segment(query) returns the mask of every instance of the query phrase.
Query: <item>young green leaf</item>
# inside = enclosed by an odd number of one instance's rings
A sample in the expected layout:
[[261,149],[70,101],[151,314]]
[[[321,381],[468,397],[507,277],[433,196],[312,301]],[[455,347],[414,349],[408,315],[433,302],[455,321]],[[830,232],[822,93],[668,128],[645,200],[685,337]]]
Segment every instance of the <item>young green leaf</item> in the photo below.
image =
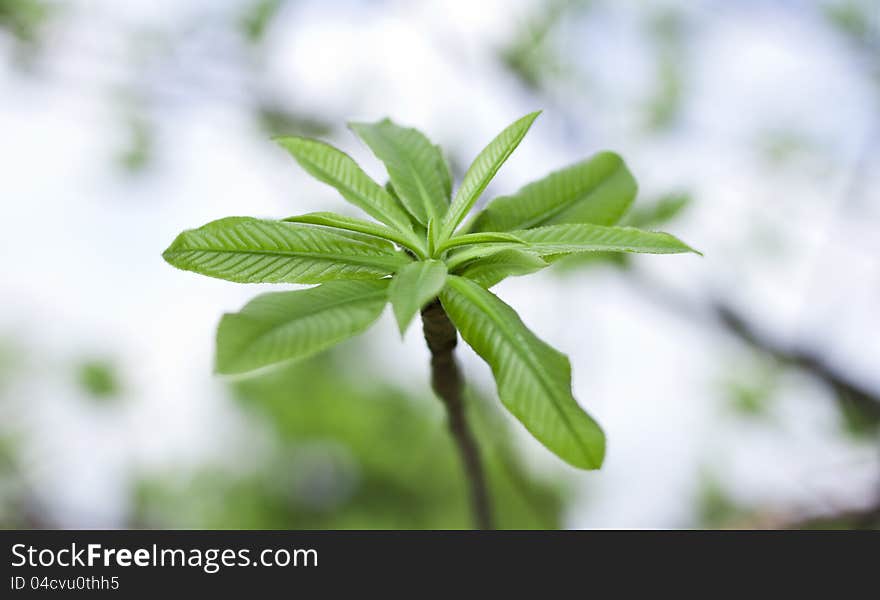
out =
[[500,252],[518,249],[531,252],[545,259],[551,261],[562,256],[592,252],[621,252],[666,254],[671,253],[698,252],[670,234],[659,232],[650,232],[628,227],[607,227],[585,224],[547,226],[509,232],[515,236],[519,243],[486,243],[453,250],[446,260],[450,272],[459,272],[462,266],[475,259],[489,257]]
[[473,231],[506,231],[530,228],[543,225],[569,223],[589,223],[608,226],[617,223],[628,210],[636,195],[637,185],[623,160],[616,153],[602,152],[590,158],[555,172],[538,181],[528,184],[513,195],[495,198],[477,216],[469,229]]
[[214,277],[242,283],[268,282],[277,283],[314,283],[342,279],[375,279],[389,275],[411,261],[408,257],[383,240],[362,236],[358,239],[343,233],[306,225],[241,217],[230,217],[209,223],[200,228],[182,232],[163,254],[163,258],[175,267]]
[[428,221],[426,232],[428,251],[429,256],[437,256],[436,245],[435,247],[436,241],[439,237],[437,230],[440,225],[440,221],[431,217]]
[[361,219],[341,215],[329,212],[316,212],[282,219],[286,222],[309,224],[356,232],[384,239],[401,245],[411,250],[418,255],[423,255],[426,250],[422,241],[412,233],[404,233],[377,223]]
[[455,229],[462,221],[501,166],[511,154],[519,144],[541,111],[537,111],[529,114],[516,121],[505,129],[484,148],[469,167],[447,213],[440,231],[440,243],[451,237]]
[[629,227],[608,227],[586,224],[572,224],[568,225],[553,225],[511,232],[526,243],[527,248],[544,257],[600,251],[666,254],[671,253],[698,252],[677,238],[667,233],[646,231]]
[[350,156],[328,144],[312,139],[293,136],[275,138],[277,142],[288,151],[305,170],[319,180],[337,189],[344,198],[378,220],[401,231],[406,231],[410,228],[407,214],[403,208],[386,190],[371,179]]
[[449,276],[440,300],[463,338],[492,368],[501,401],[540,442],[567,462],[579,468],[596,469],[602,465],[605,449],[605,437],[599,425],[578,405],[571,392],[570,364],[565,356],[536,337],[522,322],[515,311],[491,293],[472,281],[456,276]]
[[462,266],[467,264],[476,259],[480,259],[492,256],[500,252],[511,250],[529,250],[528,244],[522,240],[515,242],[499,242],[476,244],[461,248],[453,248],[446,260],[447,266],[450,272],[457,272]]
[[513,234],[504,232],[482,232],[479,233],[456,235],[446,241],[437,248],[436,252],[443,252],[452,248],[467,245],[482,244],[500,242],[505,242],[522,243],[522,241]]
[[281,363],[306,358],[366,329],[380,316],[387,300],[388,280],[374,281],[344,281],[327,283],[310,289],[269,293],[258,296],[237,313],[223,315],[217,333],[216,369],[218,373],[230,375],[241,374]]
[[429,218],[441,219],[449,207],[448,184],[448,169],[439,148],[431,143],[422,133],[414,129],[399,126],[387,119],[373,123],[351,123],[350,127],[385,165],[395,190],[407,210],[421,225],[427,225]]
[[437,296],[445,284],[447,273],[446,265],[442,261],[432,260],[409,263],[399,271],[392,280],[389,289],[389,296],[400,331],[402,336],[412,319],[420,309]]
[[540,257],[530,252],[519,250],[502,250],[488,256],[471,261],[462,267],[457,274],[477,283],[487,289],[492,287],[507,277],[530,274],[549,265]]

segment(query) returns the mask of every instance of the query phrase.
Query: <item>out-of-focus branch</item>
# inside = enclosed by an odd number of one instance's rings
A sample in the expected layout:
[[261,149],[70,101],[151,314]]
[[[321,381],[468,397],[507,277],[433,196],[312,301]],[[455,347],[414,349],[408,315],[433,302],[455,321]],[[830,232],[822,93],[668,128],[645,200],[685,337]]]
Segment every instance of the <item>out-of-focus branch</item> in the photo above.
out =
[[814,351],[795,347],[787,347],[763,334],[732,306],[720,301],[714,301],[711,307],[718,321],[726,331],[757,350],[769,354],[782,363],[798,368],[817,378],[833,390],[840,402],[849,404],[873,420],[880,422],[880,395],[833,366],[823,357]]
[[[659,306],[690,320],[700,318],[716,327],[719,331],[746,344],[756,351],[766,354],[781,364],[796,368],[818,380],[832,391],[839,406],[844,411],[855,412],[868,420],[873,427],[880,425],[880,393],[858,381],[834,366],[815,350],[784,344],[762,332],[739,311],[725,301],[714,299],[703,305],[688,299],[667,286],[649,280],[636,269],[629,269],[627,281],[638,286],[642,297],[649,299]],[[739,529],[819,529],[837,528],[858,529],[880,529],[880,489],[868,507],[848,508],[821,514],[799,515],[797,511],[782,513],[774,511],[758,513],[729,524],[726,528]]]
[[717,299],[711,300],[704,304],[687,299],[667,286],[650,280],[634,268],[628,271],[626,280],[638,286],[642,297],[649,299],[657,305],[691,320],[702,317],[705,323],[712,324],[720,331],[746,344],[755,350],[767,354],[782,364],[796,368],[814,377],[833,391],[843,408],[853,408],[873,422],[880,424],[880,390],[874,390],[833,365],[814,350],[781,343],[761,331],[745,317],[743,313],[725,301]]
[[791,530],[814,529],[838,529],[871,530],[880,528],[880,501],[870,506],[861,508],[849,508],[836,511],[818,513],[806,515],[800,515],[796,512],[789,514],[770,511],[753,514],[726,524],[725,529]]

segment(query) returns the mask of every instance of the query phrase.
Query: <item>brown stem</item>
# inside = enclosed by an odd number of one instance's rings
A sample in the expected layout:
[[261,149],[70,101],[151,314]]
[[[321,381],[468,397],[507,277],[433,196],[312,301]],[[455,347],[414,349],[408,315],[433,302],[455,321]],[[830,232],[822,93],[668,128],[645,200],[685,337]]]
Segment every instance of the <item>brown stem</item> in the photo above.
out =
[[462,397],[462,377],[455,359],[454,352],[457,342],[457,332],[439,301],[435,299],[422,310],[424,337],[431,352],[432,384],[433,389],[446,406],[449,422],[449,428],[458,449],[469,485],[475,524],[478,529],[493,529],[493,521],[485,475],[476,443],[466,419]]

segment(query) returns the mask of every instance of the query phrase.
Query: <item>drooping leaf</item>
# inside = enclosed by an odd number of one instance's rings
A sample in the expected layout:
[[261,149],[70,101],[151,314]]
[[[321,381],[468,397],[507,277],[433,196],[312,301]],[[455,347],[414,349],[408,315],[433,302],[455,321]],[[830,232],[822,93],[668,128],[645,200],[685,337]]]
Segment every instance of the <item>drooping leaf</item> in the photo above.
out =
[[446,265],[441,261],[433,260],[410,263],[402,268],[394,277],[389,288],[389,296],[401,334],[405,332],[412,319],[420,309],[437,296],[444,285],[447,274]]
[[218,328],[217,337],[216,369],[218,373],[230,375],[245,373],[269,366],[305,358],[363,331],[379,317],[387,300],[388,280],[374,281],[343,281],[327,283],[310,289],[269,293],[258,296],[246,305],[240,312],[224,315]]
[[570,464],[585,469],[597,469],[602,465],[605,451],[605,439],[601,428],[578,404],[572,395],[570,365],[567,357],[540,340],[524,325],[515,311],[490,292],[477,284],[461,277],[449,276],[441,298],[442,304],[464,339],[492,368],[501,401],[541,443]]
[[698,252],[677,238],[667,233],[647,231],[629,227],[608,227],[586,224],[573,224],[569,225],[553,225],[511,232],[526,243],[527,248],[537,253],[543,257],[601,251],[647,253],[663,254],[672,253]]
[[488,289],[510,276],[524,275],[532,273],[545,267],[549,264],[538,256],[530,252],[519,250],[510,249],[500,251],[485,257],[474,260],[463,266],[457,274],[471,280]]
[[242,217],[230,217],[209,223],[200,228],[182,232],[163,254],[163,258],[175,267],[231,281],[246,283],[264,282],[315,283],[340,279],[374,279],[387,276],[410,261],[403,253],[396,251],[391,244],[377,238],[359,237],[312,226]]
[[309,224],[323,226],[370,235],[397,243],[417,252],[425,252],[424,244],[413,234],[404,233],[380,224],[362,219],[345,216],[329,212],[315,212],[297,216],[289,217],[283,220],[288,222]]
[[525,186],[513,195],[495,198],[477,216],[469,230],[476,231],[507,231],[530,228],[543,225],[570,223],[590,223],[600,225],[613,225],[619,221],[631,206],[637,191],[637,185],[623,160],[616,153],[602,152],[587,160],[576,163]]
[[305,170],[319,180],[337,189],[344,198],[373,217],[389,226],[405,231],[409,228],[409,220],[403,207],[385,189],[370,178],[351,157],[331,145],[312,139],[293,136],[275,138],[277,142],[288,151]]
[[484,148],[469,167],[446,215],[440,233],[442,241],[449,238],[467,214],[498,170],[519,144],[541,111],[537,111],[529,114],[516,121],[505,129]]
[[396,193],[410,214],[422,225],[427,225],[429,218],[441,219],[449,206],[448,170],[440,149],[434,145],[418,130],[399,126],[388,119],[384,119],[375,123],[351,123],[350,127],[370,148],[377,157],[385,164]]

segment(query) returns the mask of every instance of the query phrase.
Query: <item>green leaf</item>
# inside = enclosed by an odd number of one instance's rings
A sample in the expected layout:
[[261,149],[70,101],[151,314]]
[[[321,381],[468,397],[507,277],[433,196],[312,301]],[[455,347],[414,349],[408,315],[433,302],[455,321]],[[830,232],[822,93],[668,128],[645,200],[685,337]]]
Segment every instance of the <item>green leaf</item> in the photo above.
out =
[[477,283],[486,289],[490,288],[509,276],[526,275],[537,271],[549,265],[548,263],[538,256],[530,252],[512,249],[499,251],[488,256],[474,260],[463,266],[458,274]]
[[302,215],[285,218],[285,222],[299,223],[330,227],[343,230],[360,233],[381,238],[401,245],[419,254],[424,254],[425,250],[424,244],[413,234],[406,234],[380,224],[365,220],[341,215],[329,212],[315,212]]
[[223,315],[218,329],[217,338],[216,369],[218,373],[230,375],[245,373],[280,363],[303,359],[365,330],[380,316],[387,300],[388,280],[375,281],[344,281],[327,283],[310,289],[269,293],[258,296],[237,313]]
[[476,245],[453,251],[446,260],[450,272],[458,272],[462,266],[475,259],[489,257],[500,252],[517,249],[531,252],[551,262],[566,255],[600,252],[664,253],[680,253],[689,252],[700,253],[668,233],[645,231],[628,227],[607,227],[585,224],[547,226],[511,232],[521,243],[488,243]]
[[631,206],[637,191],[636,183],[621,157],[611,152],[602,152],[589,159],[555,172],[538,181],[528,184],[513,195],[495,198],[476,217],[470,229],[474,231],[506,231],[530,228],[543,225],[570,223],[589,223],[601,225],[613,225],[619,221]]
[[505,129],[484,148],[469,167],[447,213],[440,233],[441,237],[440,243],[450,238],[455,229],[464,218],[502,165],[519,144],[541,111],[537,111],[529,114],[519,119]]
[[288,151],[305,170],[319,180],[337,189],[344,198],[378,220],[394,228],[404,231],[410,229],[409,220],[404,209],[388,192],[369,177],[350,156],[330,145],[313,139],[291,136],[275,138],[277,142]]
[[578,404],[572,395],[570,365],[567,357],[540,340],[524,325],[515,311],[491,293],[473,282],[457,276],[449,276],[441,298],[442,304],[464,339],[492,368],[501,401],[539,441],[565,461],[579,468],[598,469],[604,460],[605,438],[601,428]]
[[450,272],[456,272],[464,265],[474,260],[492,256],[500,252],[512,250],[529,250],[529,246],[525,241],[521,240],[517,242],[505,242],[476,244],[462,248],[454,248],[450,253],[446,259],[447,266]]
[[427,238],[428,250],[428,254],[431,256],[437,256],[437,251],[435,245],[436,241],[439,237],[437,230],[441,222],[432,217],[428,222],[427,229],[425,233]]
[[477,233],[457,235],[445,241],[437,250],[437,252],[443,252],[452,248],[467,245],[482,244],[500,242],[505,242],[522,243],[522,241],[514,235],[510,233],[500,232],[483,232]]
[[440,219],[449,207],[448,170],[440,149],[434,145],[420,132],[415,129],[398,126],[387,118],[375,123],[351,123],[350,127],[370,148],[377,157],[385,164],[395,191],[410,214],[422,225],[427,225],[429,218]]
[[443,262],[435,260],[428,260],[408,264],[399,271],[392,280],[389,289],[389,296],[400,331],[402,336],[412,319],[420,309],[437,296],[445,283],[447,272],[446,266]]
[[375,279],[389,275],[411,260],[384,240],[346,234],[312,226],[242,217],[230,217],[209,223],[200,228],[181,233],[163,254],[163,258],[175,267],[214,277],[242,283],[268,282],[277,283],[317,283],[340,279]]
[[586,224],[573,224],[547,226],[511,232],[526,243],[527,247],[542,256],[565,255],[585,252],[606,251],[664,254],[689,252],[700,253],[669,233],[645,231],[629,227],[608,227]]

